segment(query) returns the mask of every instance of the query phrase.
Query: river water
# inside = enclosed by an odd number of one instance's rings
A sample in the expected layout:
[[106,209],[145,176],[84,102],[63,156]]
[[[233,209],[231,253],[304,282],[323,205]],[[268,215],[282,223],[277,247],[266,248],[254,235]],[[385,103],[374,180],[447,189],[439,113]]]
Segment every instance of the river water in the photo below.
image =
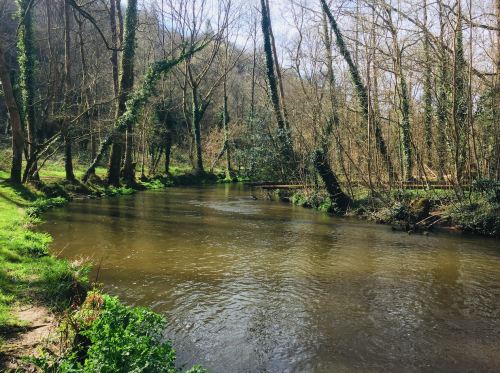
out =
[[179,363],[198,364],[218,373],[255,372],[500,372],[500,240],[440,232],[424,236],[392,231],[390,226],[337,217],[276,201],[265,200],[247,186],[226,184],[142,192],[129,196],[99,200],[79,200],[45,214],[41,229],[53,235],[52,251],[70,259],[91,258],[96,264],[103,258],[99,276],[105,293],[116,295],[127,305],[146,306],[167,317],[166,337],[171,338]]

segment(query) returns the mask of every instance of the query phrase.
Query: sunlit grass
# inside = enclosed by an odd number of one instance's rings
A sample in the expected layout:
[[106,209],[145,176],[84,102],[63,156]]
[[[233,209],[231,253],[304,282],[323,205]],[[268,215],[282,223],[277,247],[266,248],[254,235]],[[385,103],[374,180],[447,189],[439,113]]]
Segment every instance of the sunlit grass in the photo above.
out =
[[80,268],[72,268],[69,262],[52,257],[47,255],[50,236],[32,231],[32,227],[36,219],[28,216],[25,211],[29,204],[40,195],[24,186],[13,186],[6,181],[0,183],[0,328],[19,323],[13,311],[17,305],[39,301],[49,306],[62,308],[67,302],[71,290],[69,285],[78,279]]

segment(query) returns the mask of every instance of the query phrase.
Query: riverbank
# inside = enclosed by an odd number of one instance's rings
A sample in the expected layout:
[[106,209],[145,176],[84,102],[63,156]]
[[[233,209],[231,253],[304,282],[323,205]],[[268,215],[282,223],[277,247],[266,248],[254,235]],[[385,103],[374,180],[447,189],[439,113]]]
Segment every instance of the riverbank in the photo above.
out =
[[[24,356],[31,356],[33,363],[40,367],[52,360],[48,356],[61,355],[61,344],[69,345],[73,349],[77,348],[78,331],[72,329],[73,335],[57,342],[50,338],[65,321],[68,325],[68,315],[81,313],[85,298],[92,285],[87,277],[91,267],[89,259],[84,258],[71,262],[49,254],[49,245],[52,239],[49,235],[34,232],[33,227],[39,220],[39,215],[49,208],[60,206],[75,198],[102,198],[135,193],[138,190],[153,189],[181,185],[191,185],[213,183],[220,179],[215,175],[207,173],[179,172],[175,174],[161,175],[121,188],[109,188],[96,177],[93,183],[83,184],[78,181],[70,182],[60,179],[54,179],[32,183],[27,186],[12,185],[7,181],[0,182],[0,272],[0,371],[32,371],[33,365],[22,361]],[[148,349],[168,352],[169,360],[159,362],[174,369],[175,356],[169,344],[160,342],[161,338],[148,338]],[[105,310],[108,303],[118,313],[129,312],[143,322],[141,310],[135,311],[122,306],[117,299],[99,295]],[[148,312],[152,330],[163,324],[162,317]],[[83,361],[72,359],[70,354],[66,356],[68,362],[77,363],[83,368]],[[138,343],[136,338],[127,343],[131,345]],[[203,372],[196,367],[189,372]],[[92,361],[92,357],[89,351],[86,360]],[[93,340],[93,345],[106,340]],[[93,325],[84,325],[89,331]],[[144,360],[144,355],[135,358]],[[75,324],[75,319],[71,319],[71,325]],[[86,350],[91,351],[89,346],[85,346]],[[97,293],[90,293],[95,298]],[[62,366],[59,372],[65,371]]]
[[[15,369],[23,355],[36,354],[40,332],[50,329],[51,312],[60,312],[69,307],[77,294],[85,294],[88,287],[88,280],[86,276],[91,267],[81,262],[63,260],[49,254],[48,245],[51,241],[51,237],[45,234],[33,232],[32,227],[38,222],[38,212],[52,204],[49,199],[35,207],[31,204],[43,196],[35,190],[24,186],[14,186],[5,181],[0,184],[0,257],[0,369]],[[61,198],[52,203],[64,203]]]
[[[500,238],[500,187],[484,189],[479,187],[475,190],[458,192],[434,189],[427,190],[423,189],[399,189],[375,191],[360,187],[356,189],[351,198],[351,204],[345,215],[370,220],[382,224],[390,224],[407,233],[421,233],[426,234],[434,229],[447,229]],[[277,189],[273,192],[277,198],[302,206],[325,212],[335,213],[339,211],[325,190],[311,188],[299,189]]]

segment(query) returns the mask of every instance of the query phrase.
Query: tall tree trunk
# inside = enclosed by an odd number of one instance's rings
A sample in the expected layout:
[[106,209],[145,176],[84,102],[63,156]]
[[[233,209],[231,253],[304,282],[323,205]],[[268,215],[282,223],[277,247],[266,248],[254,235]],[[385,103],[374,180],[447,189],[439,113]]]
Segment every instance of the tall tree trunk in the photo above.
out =
[[447,159],[446,142],[446,137],[445,133],[447,122],[446,108],[447,98],[447,77],[446,46],[444,41],[445,29],[444,8],[441,0],[438,0],[440,32],[438,50],[438,57],[437,92],[437,106],[436,111],[437,121],[436,126],[437,134],[436,149],[438,168],[438,181],[443,182],[446,170]]
[[[219,153],[212,164],[210,171],[212,172],[217,162],[221,159],[224,154],[226,155],[227,168],[226,173],[226,178],[231,178],[231,162],[229,144],[229,120],[227,102],[227,98],[226,75],[223,81],[223,104],[222,113],[219,114],[220,117],[222,114],[222,128],[224,132],[224,138],[222,147]],[[226,64],[227,62],[227,55],[226,57]]]
[[250,130],[252,134],[253,132],[253,122],[254,118],[255,102],[255,77],[256,67],[257,37],[257,27],[255,24],[255,33],[253,39],[253,52],[252,71],[251,92],[250,114]]
[[73,169],[72,156],[72,147],[71,130],[69,127],[69,117],[71,113],[71,109],[70,108],[72,92],[71,81],[71,69],[70,50],[71,46],[70,31],[71,7],[65,0],[64,5],[65,18],[64,16],[65,26],[65,109],[65,116],[63,120],[64,122],[62,130],[65,146],[65,167],[66,179],[69,181],[74,181],[75,177]]
[[[58,58],[56,54],[54,49],[54,45],[52,29],[52,21],[51,0],[46,0],[45,3],[46,7],[47,19],[47,39],[50,53],[49,68],[53,81],[50,87],[51,91],[49,107],[50,118],[51,116],[53,118],[57,109],[56,104],[60,96],[59,94],[60,90],[60,76],[57,61]],[[45,134],[48,138],[52,134],[51,131],[46,128]]]
[[338,100],[335,92],[336,82],[333,67],[333,62],[331,46],[330,33],[326,14],[323,10],[323,40],[326,52],[327,76],[329,91],[330,103],[331,107],[328,114],[327,123],[323,130],[322,139],[322,147],[324,155],[327,157],[329,152],[329,136],[334,130],[335,134],[335,151],[337,155],[337,162],[339,166],[343,166],[343,159],[340,140],[339,129],[338,106]]
[[121,4],[121,0],[116,0],[116,10],[118,18],[118,24],[119,26],[118,35],[120,43],[120,46],[123,46],[124,30],[124,25],[123,21]]
[[[223,107],[224,116],[223,121],[223,126],[225,135],[224,136],[224,140],[226,152],[225,151],[226,157],[227,169],[226,173],[226,177],[230,178],[232,177],[231,172],[231,158],[229,142],[229,118],[227,100],[228,102],[226,76],[224,76],[223,87],[224,102]],[[227,61],[227,55],[226,58]]]
[[[356,91],[356,95],[358,103],[362,111],[365,124],[369,122],[369,110],[368,93],[366,88],[362,82],[360,73],[356,65],[352,60],[351,55],[344,42],[342,34],[325,0],[320,0],[323,10],[326,14],[330,22],[330,24],[336,36],[336,43],[342,56],[348,65],[348,69],[354,86]],[[374,120],[375,134],[377,147],[386,164],[390,180],[395,179],[396,175],[395,174],[393,165],[387,147],[383,138],[381,129],[378,120]]]
[[454,48],[454,84],[453,113],[453,117],[455,137],[455,147],[454,152],[455,162],[455,173],[457,184],[461,182],[466,163],[467,135],[467,118],[468,114],[467,95],[467,64],[464,57],[462,21],[461,6],[461,0],[457,0],[458,10],[456,20],[456,24]]
[[268,16],[269,13],[266,6],[266,0],[261,0],[262,14],[262,29],[264,37],[264,45],[266,76],[269,88],[269,94],[273,110],[277,121],[278,129],[278,137],[280,144],[280,152],[283,159],[283,166],[285,167],[282,171],[283,178],[287,177],[290,171],[295,171],[290,169],[292,158],[292,151],[291,142],[286,130],[285,122],[282,113],[279,100],[277,80],[274,69],[273,54],[270,33],[270,20]]
[[[429,47],[430,49],[430,45],[428,33],[424,33],[424,38],[423,42],[425,66],[424,65],[423,98],[423,104],[424,110],[423,115],[425,135],[425,151],[427,159],[427,165],[432,168],[432,119],[433,115],[431,85],[431,61]],[[427,0],[424,0],[424,27],[427,27]]]
[[202,110],[198,95],[198,88],[195,84],[192,88],[192,130],[194,134],[194,139],[196,158],[196,170],[201,172],[204,171],[203,164],[202,154],[201,133],[201,126]]
[[118,35],[116,23],[116,4],[115,0],[110,0],[110,7],[109,14],[111,33],[111,42],[115,50],[112,50],[111,58],[110,58],[112,66],[113,86],[115,97],[116,98],[118,97],[119,85],[119,76],[118,55],[118,51],[116,50],[117,46],[117,39]]
[[337,178],[335,174],[332,170],[328,162],[320,150],[316,150],[313,154],[313,161],[314,165],[322,179],[329,194],[331,199],[336,205],[339,210],[344,211],[348,209],[350,201],[349,197],[343,192],[341,188]]
[[24,139],[21,118],[18,106],[16,102],[15,97],[10,78],[9,71],[4,55],[4,50],[2,34],[0,32],[0,78],[7,107],[11,126],[12,138],[12,165],[11,169],[10,180],[12,183],[19,184],[22,182],[22,162]]
[[[135,39],[137,20],[137,0],[129,0],[128,2],[125,20],[125,31],[123,49],[121,60],[120,82],[118,98],[117,102],[115,120],[117,121],[125,111],[127,98],[133,87],[134,79],[134,73]],[[118,187],[120,184],[120,167],[123,143],[123,133],[115,133],[111,149],[106,178],[108,184]]]
[[18,4],[21,16],[20,19],[24,21],[20,27],[20,33],[18,45],[19,51],[19,63],[21,71],[21,85],[23,101],[22,108],[22,113],[27,131],[27,165],[23,179],[24,182],[34,176],[29,174],[30,166],[34,164],[37,142],[35,119],[35,104],[34,106],[35,97],[35,39],[33,27],[33,7],[29,8],[30,0],[20,0]]
[[88,70],[85,53],[83,34],[83,20],[79,20],[75,14],[75,19],[78,24],[79,34],[79,42],[81,62],[82,72],[82,84],[84,91],[82,99],[82,110],[85,111],[84,117],[89,133],[90,137],[91,151],[91,156],[90,163],[92,163],[95,157],[95,137],[94,130],[92,126],[91,114],[90,112],[91,92],[89,84],[87,80]]
[[168,174],[169,170],[170,160],[171,151],[172,143],[172,136],[170,132],[167,132],[165,142],[165,174]]
[[500,179],[500,109],[499,111],[500,105],[500,0],[496,0],[497,33],[496,58],[496,88],[495,86],[496,99],[494,103],[496,108],[494,111],[495,115],[494,120],[494,147],[493,154],[495,161],[494,169],[495,173],[494,177],[498,182]]
[[283,119],[285,124],[285,128],[289,130],[288,115],[286,108],[281,70],[279,64],[275,40],[274,35],[272,29],[271,17],[270,13],[269,0],[266,0],[267,16],[269,21],[268,26],[270,40],[272,49],[277,82],[279,90],[278,89],[280,105],[282,110]]

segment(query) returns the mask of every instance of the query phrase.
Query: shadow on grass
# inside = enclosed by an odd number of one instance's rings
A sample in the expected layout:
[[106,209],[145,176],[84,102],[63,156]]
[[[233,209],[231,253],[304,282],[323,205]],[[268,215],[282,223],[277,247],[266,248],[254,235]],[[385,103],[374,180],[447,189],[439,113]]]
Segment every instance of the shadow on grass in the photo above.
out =
[[4,188],[8,188],[12,190],[24,200],[32,201],[37,199],[37,195],[31,190],[24,185],[18,184],[12,184],[7,180],[0,183],[0,197],[15,205],[19,207],[25,207],[27,204],[20,203],[9,197],[6,193],[1,190]]

